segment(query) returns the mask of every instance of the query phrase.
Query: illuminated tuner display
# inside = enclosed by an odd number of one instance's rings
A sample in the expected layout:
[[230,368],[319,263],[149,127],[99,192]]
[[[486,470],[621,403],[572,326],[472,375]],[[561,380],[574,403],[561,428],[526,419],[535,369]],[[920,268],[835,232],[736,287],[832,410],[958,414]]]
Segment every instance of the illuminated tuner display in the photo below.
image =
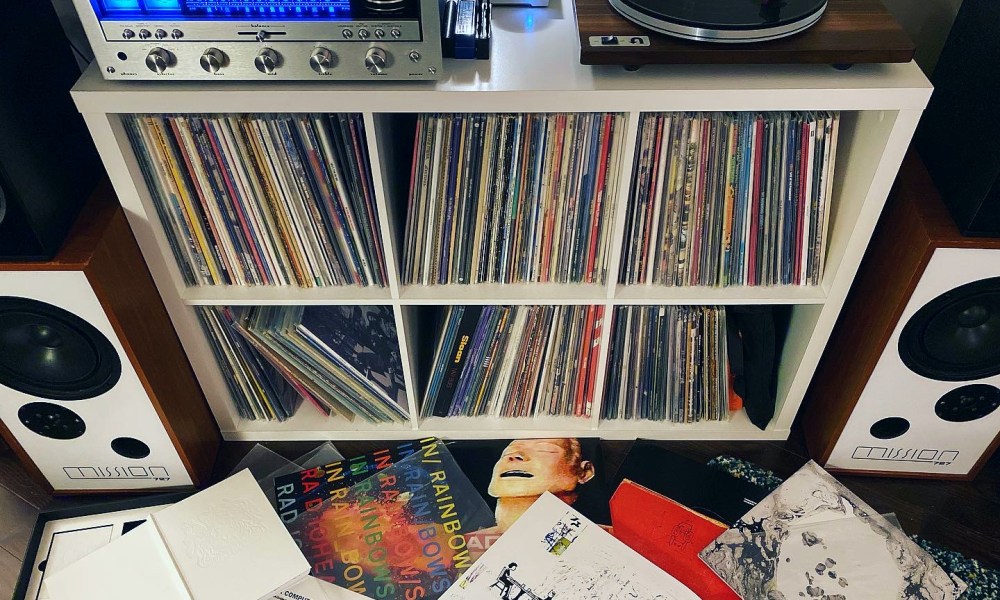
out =
[[[104,78],[116,80],[415,80],[434,80],[441,76],[442,57],[438,0],[271,0],[267,2],[248,0],[73,0]],[[390,59],[395,57],[420,56],[420,61]]]

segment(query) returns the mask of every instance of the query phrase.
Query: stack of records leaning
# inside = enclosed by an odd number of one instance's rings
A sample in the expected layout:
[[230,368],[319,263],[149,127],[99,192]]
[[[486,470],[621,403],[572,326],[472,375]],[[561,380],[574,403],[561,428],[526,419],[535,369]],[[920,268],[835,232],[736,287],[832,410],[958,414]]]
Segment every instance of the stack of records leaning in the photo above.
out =
[[241,415],[249,419],[284,419],[292,413],[295,405],[287,400],[289,387],[297,397],[306,398],[325,412],[352,421],[358,417],[371,424],[408,421],[407,402],[392,308],[384,306],[266,306],[262,307],[204,307],[199,309],[205,329],[211,339]]

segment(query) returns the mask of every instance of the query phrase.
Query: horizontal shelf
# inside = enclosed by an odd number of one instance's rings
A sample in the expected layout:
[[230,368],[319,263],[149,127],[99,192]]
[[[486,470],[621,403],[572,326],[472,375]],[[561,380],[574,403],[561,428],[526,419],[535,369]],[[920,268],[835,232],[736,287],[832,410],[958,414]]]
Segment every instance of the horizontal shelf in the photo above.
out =
[[411,439],[418,436],[409,422],[399,423],[373,424],[358,418],[352,422],[337,416],[328,416],[312,404],[304,402],[292,417],[283,421],[261,421],[239,420],[233,430],[223,431],[223,437],[229,441],[304,440],[349,439]]
[[585,417],[553,416],[539,416],[537,417],[511,418],[479,417],[430,417],[422,420],[419,431],[430,431],[441,432],[443,437],[453,437],[457,434],[487,432],[496,437],[511,435],[511,432],[518,432],[515,436],[526,435],[530,436],[553,435],[567,431],[588,431],[590,436],[594,434],[593,419]]
[[389,288],[345,286],[318,288],[279,287],[259,286],[250,287],[234,286],[202,286],[185,288],[180,291],[181,299],[188,305],[271,305],[294,304],[366,304],[371,305],[390,304],[392,300]]
[[600,284],[514,283],[516,284],[477,284],[463,285],[459,284],[427,286],[417,285],[402,286],[400,293],[401,304],[419,305],[490,304],[570,305],[575,304],[597,304],[607,302],[607,286]]
[[643,438],[673,440],[786,440],[790,431],[786,429],[771,429],[761,430],[750,421],[745,412],[741,410],[730,415],[729,421],[709,421],[687,424],[645,420],[602,420],[597,430],[600,437],[607,439],[628,439]]
[[825,290],[819,286],[757,286],[727,287],[681,286],[643,285],[617,285],[614,304],[687,304],[700,305],[773,304],[825,304],[827,297]]
[[733,414],[729,421],[681,424],[641,420],[629,420],[601,421],[599,428],[593,428],[593,419],[572,417],[503,418],[481,417],[433,417],[423,420],[419,429],[414,429],[407,424],[375,425],[358,421],[351,423],[339,418],[324,416],[315,406],[301,406],[296,415],[283,422],[240,422],[235,429],[222,431],[226,441],[270,441],[355,440],[405,440],[428,436],[450,439],[516,438],[523,437],[600,437],[605,439],[722,440],[782,440],[788,438],[788,429],[769,429],[762,431],[751,423],[743,411]]

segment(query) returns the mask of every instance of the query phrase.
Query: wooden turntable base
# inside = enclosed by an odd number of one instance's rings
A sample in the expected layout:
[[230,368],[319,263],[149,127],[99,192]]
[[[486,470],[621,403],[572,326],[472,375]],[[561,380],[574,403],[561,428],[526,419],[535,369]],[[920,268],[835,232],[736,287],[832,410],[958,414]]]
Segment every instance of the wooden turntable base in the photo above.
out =
[[[672,37],[643,28],[621,16],[604,0],[575,0],[575,10],[581,51],[580,60],[583,65],[611,65],[638,66],[654,64],[819,64],[846,65],[868,63],[892,63],[909,62],[914,54],[914,44],[886,8],[877,0],[830,0],[824,14],[816,24],[802,33],[773,41],[731,44],[690,41]],[[618,45],[591,45],[591,37],[616,36]],[[635,36],[647,36],[649,46],[630,43]]]

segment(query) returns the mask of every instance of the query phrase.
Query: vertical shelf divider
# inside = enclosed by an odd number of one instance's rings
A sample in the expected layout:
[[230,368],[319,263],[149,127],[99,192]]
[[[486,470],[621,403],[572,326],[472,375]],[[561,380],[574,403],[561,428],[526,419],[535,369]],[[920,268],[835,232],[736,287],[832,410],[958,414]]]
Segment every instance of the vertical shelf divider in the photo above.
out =
[[612,300],[616,298],[618,284],[630,196],[632,175],[636,149],[638,145],[639,125],[642,113],[638,111],[628,112],[628,121],[618,185],[619,186],[615,208],[615,214],[608,267],[607,280],[607,299]]
[[603,406],[607,367],[610,354],[611,325],[616,304],[615,300],[622,250],[635,153],[638,142],[638,131],[641,112],[635,111],[628,113],[618,176],[618,187],[614,209],[613,229],[609,244],[606,280],[606,296],[608,300],[604,305],[597,371],[595,377],[591,428],[597,430],[600,425],[600,417]]
[[395,235],[395,227],[401,222],[398,218],[399,202],[406,202],[401,196],[402,191],[394,188],[391,169],[399,166],[396,161],[395,148],[390,147],[392,132],[387,116],[363,111],[367,144],[380,225],[379,232],[382,242],[386,267],[387,282],[390,290],[406,390],[411,428],[416,431],[419,426],[418,402],[420,394],[418,389],[414,348],[416,343],[414,332],[410,330],[413,314],[403,314],[408,308],[400,303],[400,280],[398,270],[402,249],[397,247],[396,242],[399,236]]
[[[397,261],[398,254],[396,244],[397,236],[393,235],[398,197],[399,191],[392,189],[391,179],[386,163],[382,158],[384,149],[387,156],[392,154],[391,150],[383,145],[383,129],[388,130],[388,124],[384,128],[377,124],[374,113],[362,112],[364,123],[378,216],[380,223],[379,233],[382,243],[386,269],[387,282],[393,299],[398,300],[400,296],[400,287],[397,266],[402,263]],[[387,130],[384,135],[392,135]]]

